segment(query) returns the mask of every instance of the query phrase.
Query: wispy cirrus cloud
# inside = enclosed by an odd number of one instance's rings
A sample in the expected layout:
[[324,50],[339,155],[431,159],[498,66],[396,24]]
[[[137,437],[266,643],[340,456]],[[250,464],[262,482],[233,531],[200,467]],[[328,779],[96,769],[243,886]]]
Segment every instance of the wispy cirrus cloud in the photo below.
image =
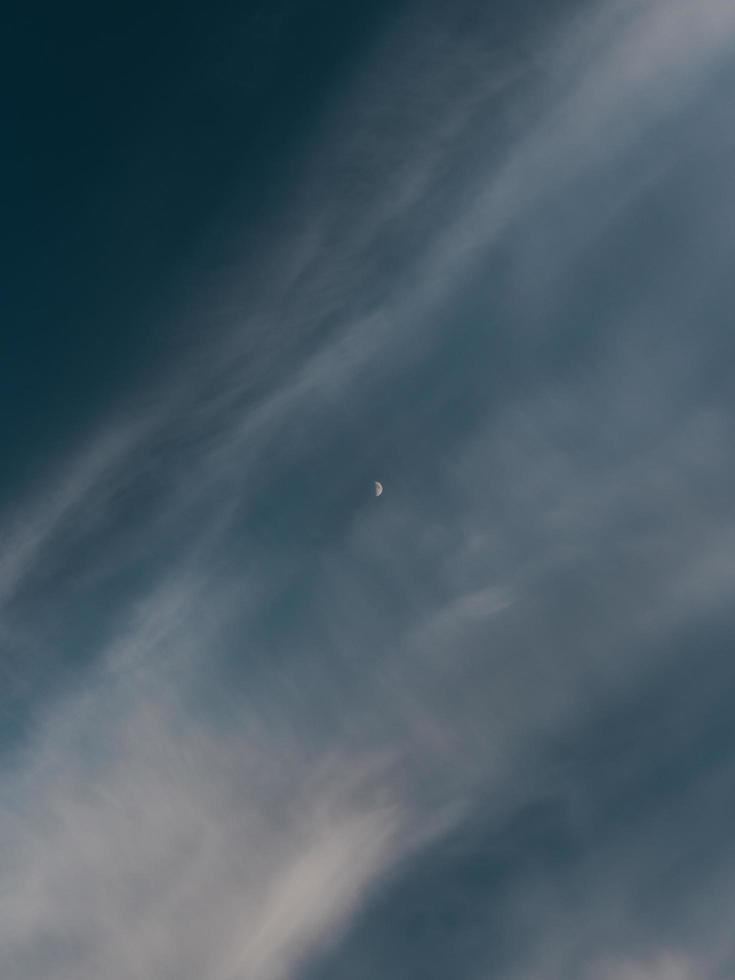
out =
[[[250,304],[232,287],[237,316],[212,338],[212,352],[179,361],[147,400],[152,415],[142,426],[114,426],[17,518],[9,519],[0,597],[29,637],[92,650],[66,687],[35,708],[27,739],[5,759],[1,779],[4,889],[0,898],[0,968],[12,980],[157,977],[286,980],[337,964],[336,975],[451,975],[581,977],[607,970],[617,979],[688,980],[693,965],[709,980],[726,960],[699,956],[704,926],[694,923],[684,951],[658,956],[670,932],[635,900],[667,873],[688,826],[729,854],[718,820],[696,824],[684,790],[656,806],[640,795],[667,768],[670,720],[642,695],[681,663],[681,633],[729,604],[728,439],[733,407],[711,382],[716,330],[706,315],[706,298],[723,284],[702,274],[693,237],[660,243],[656,267],[644,285],[618,258],[616,230],[672,167],[669,157],[645,163],[652,127],[679,119],[677,147],[713,71],[726,60],[733,19],[726,4],[710,0],[695,7],[681,3],[609,3],[537,41],[532,66],[488,63],[493,27],[482,10],[474,32],[452,16],[407,18],[324,124],[323,145],[304,166],[306,193],[265,238],[262,280]],[[361,946],[360,927],[422,906],[426,890],[391,905],[392,891],[461,850],[469,830],[476,834],[472,869],[489,867],[486,891],[466,899],[482,929],[508,924],[505,956],[463,958],[461,939],[382,961],[374,933]],[[691,731],[704,734],[716,698],[705,686],[690,709]],[[732,882],[725,861],[712,933],[725,936]],[[716,768],[701,781],[718,811],[727,800],[727,770]],[[438,871],[431,899],[452,896],[452,873]],[[714,643],[708,663],[723,685],[730,678]],[[668,910],[672,921],[693,911],[684,894]],[[62,569],[53,589],[33,591],[51,568]],[[373,477],[387,483],[378,511],[369,491]],[[692,281],[671,275],[677,247]],[[636,748],[605,741],[631,727]],[[717,108],[701,125],[717,143]],[[584,263],[599,252],[609,277]],[[670,834],[659,835],[662,808],[670,814]],[[608,825],[624,803],[633,817]],[[662,692],[678,704],[686,684]],[[513,122],[496,125],[501,100]],[[591,302],[600,282],[611,301]]]

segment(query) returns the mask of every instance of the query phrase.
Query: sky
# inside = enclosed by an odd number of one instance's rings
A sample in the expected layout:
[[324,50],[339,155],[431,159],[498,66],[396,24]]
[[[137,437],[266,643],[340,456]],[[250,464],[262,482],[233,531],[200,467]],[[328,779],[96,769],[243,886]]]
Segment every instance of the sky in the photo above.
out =
[[0,976],[15,980],[727,980],[735,976],[735,657],[734,384],[735,127],[735,6],[728,0],[374,0],[287,0],[141,4],[38,4],[9,12],[3,36],[6,94],[0,361]]

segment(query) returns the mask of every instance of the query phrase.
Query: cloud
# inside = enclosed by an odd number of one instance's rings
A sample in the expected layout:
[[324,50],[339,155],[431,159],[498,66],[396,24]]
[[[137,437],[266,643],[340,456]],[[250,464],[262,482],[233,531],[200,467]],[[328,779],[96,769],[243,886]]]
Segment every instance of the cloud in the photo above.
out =
[[[110,429],[6,525],[0,599],[26,638],[62,648],[75,666],[65,686],[32,709],[28,737],[4,757],[1,782],[4,890],[0,894],[0,971],[5,978],[287,980],[344,953],[340,975],[434,976],[444,961],[430,939],[407,960],[384,961],[372,928],[379,919],[452,898],[452,872],[441,863],[475,835],[465,889],[487,868],[486,891],[468,898],[474,923],[507,925],[505,959],[465,961],[462,940],[441,934],[452,976],[543,977],[668,980],[715,976],[720,961],[698,955],[708,928],[693,914],[715,879],[702,852],[693,899],[681,889],[656,890],[694,837],[729,855],[715,813],[726,812],[727,767],[688,777],[669,756],[716,756],[707,723],[723,707],[706,686],[687,704],[696,752],[669,734],[677,728],[660,705],[694,696],[680,637],[705,618],[723,616],[731,598],[729,433],[732,407],[710,382],[715,329],[704,314],[693,331],[686,302],[703,305],[706,291],[690,237],[678,243],[693,277],[681,282],[666,264],[677,244],[659,241],[657,274],[642,284],[617,257],[619,226],[668,172],[670,160],[643,165],[652,126],[693,113],[734,27],[730,3],[615,3],[539,38],[531,66],[487,65],[489,20],[468,33],[452,18],[406,20],[324,123],[323,145],[305,165],[307,190],[264,245],[262,284],[196,364],[183,355],[149,400],[150,419]],[[734,880],[724,857],[710,931],[724,945]],[[435,866],[437,887],[391,906],[391,890],[417,879]],[[386,461],[391,493],[369,508],[374,460]],[[685,800],[687,786],[708,791],[712,806],[701,824]],[[673,948],[666,936],[684,919],[683,952],[640,957],[639,949]],[[706,661],[720,687],[730,680],[714,636]],[[665,790],[657,806],[643,792],[659,778]],[[495,125],[503,98],[516,121]],[[684,788],[666,789],[673,768]]]
[[[2,788],[3,879],[0,965],[5,976],[106,977],[115,980],[161,976],[273,979],[287,977],[316,944],[336,932],[365,891],[406,844],[401,838],[405,816],[399,790],[371,758],[314,756],[303,738],[276,729],[250,705],[245,723],[217,729],[187,713],[175,675],[149,662],[147,669],[104,670],[72,696],[61,699],[17,761],[14,774],[5,769]],[[158,621],[131,633],[126,644],[152,651],[160,642],[206,644],[206,635],[167,611],[156,603]]]
[[602,968],[601,980],[646,980],[692,980],[699,975],[695,970],[694,966],[687,957],[674,954],[662,954],[654,959],[641,963],[627,962]]
[[[182,443],[176,454],[165,453],[166,466],[187,469],[188,449],[201,456],[188,479],[175,482],[158,506],[170,511],[172,495],[185,510],[224,482],[228,493],[273,441],[297,436],[324,423],[325,413],[348,398],[371,399],[381,384],[381,366],[390,348],[395,365],[410,365],[416,340],[426,343],[441,323],[435,311],[455,293],[471,268],[505,232],[581,171],[594,170],[608,160],[612,134],[627,147],[645,132],[651,118],[672,107],[671,88],[661,81],[661,98],[648,104],[637,97],[650,91],[649,80],[698,73],[723,52],[732,18],[727,5],[712,0],[699,5],[627,2],[605,5],[567,28],[554,55],[545,57],[544,68],[556,81],[542,98],[529,131],[506,134],[503,155],[487,153],[490,164],[462,173],[461,164],[473,141],[490,150],[494,101],[515,83],[524,70],[487,63],[482,34],[459,34],[452,20],[439,26],[411,21],[378,53],[378,60],[344,96],[347,105],[326,118],[324,143],[311,165],[317,174],[327,155],[341,154],[344,168],[357,159],[378,193],[368,208],[349,183],[341,193],[330,180],[316,188],[324,207],[315,209],[313,196],[294,207],[284,248],[276,232],[270,232],[272,257],[266,277],[271,286],[205,360],[192,365],[184,358],[147,409],[155,407],[156,421],[120,426],[95,443],[60,476],[48,474],[46,482],[58,487],[13,521],[3,559],[2,588],[10,596],[42,547],[77,516],[96,488],[128,483],[123,467],[143,441],[154,468],[162,447]],[[418,226],[421,211],[430,199],[442,200],[450,218],[438,213],[419,240],[412,240],[403,286],[379,266],[389,221],[392,235]],[[364,106],[374,158],[363,161],[365,136],[360,126],[345,132],[344,119],[354,105]],[[394,49],[419,30],[416,60],[399,69]],[[426,68],[426,50],[441,50],[442,79],[434,79]],[[273,303],[273,290],[288,263],[294,266],[281,302]],[[403,98],[387,97],[383,62],[388,63]],[[335,227],[319,235],[313,231],[317,212],[326,209]],[[337,315],[342,321],[340,329],[319,337],[324,322]],[[385,173],[385,158],[400,153],[397,176]],[[603,38],[602,57],[589,66],[586,53]],[[305,333],[315,337],[314,352],[301,359]],[[348,263],[334,264],[335,250],[351,253]],[[626,124],[619,135],[612,121],[620,116]],[[376,147],[372,138],[383,127],[386,135]],[[414,139],[405,139],[405,125],[411,125]],[[604,144],[604,158],[593,148]]]
[[140,436],[141,424],[128,423],[113,429],[102,437],[95,439],[70,462],[64,465],[61,473],[55,473],[48,480],[52,487],[39,492],[32,501],[19,506],[14,514],[5,517],[3,532],[3,551],[0,560],[0,602],[8,602],[21,587],[24,579],[43,556],[44,551],[64,527],[75,521],[84,526],[87,520],[90,497],[99,495],[112,485]]

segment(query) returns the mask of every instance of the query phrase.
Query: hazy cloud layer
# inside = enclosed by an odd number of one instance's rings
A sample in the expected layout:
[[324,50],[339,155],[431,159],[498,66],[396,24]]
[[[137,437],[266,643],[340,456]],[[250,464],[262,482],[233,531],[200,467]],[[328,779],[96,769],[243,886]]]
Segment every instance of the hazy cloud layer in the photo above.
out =
[[6,650],[5,740],[0,777],[0,973],[9,979],[321,980],[413,977],[521,980],[723,980],[732,974],[735,876],[731,650],[735,529],[732,364],[733,143],[728,94],[735,75],[735,10],[729,2],[623,1],[595,6],[442,6],[410,4],[326,103],[282,207],[252,235],[260,246],[219,289],[217,323],[206,304],[170,314],[201,322],[207,345],[177,351],[147,390],[131,392],[114,419],[91,420],[88,440],[1,519],[0,637]]

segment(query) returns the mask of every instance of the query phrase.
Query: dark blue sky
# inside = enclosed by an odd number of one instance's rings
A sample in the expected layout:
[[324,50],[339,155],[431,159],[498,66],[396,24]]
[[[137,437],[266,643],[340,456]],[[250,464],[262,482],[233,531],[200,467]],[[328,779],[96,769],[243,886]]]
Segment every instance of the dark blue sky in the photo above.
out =
[[7,94],[0,426],[0,972],[4,980],[371,980],[727,980],[734,975],[735,851],[730,815],[735,809],[735,602],[734,332],[735,144],[730,95],[735,77],[735,9],[725,0],[606,0],[590,3],[293,2],[26,9],[10,14],[3,36]]
[[4,305],[9,349],[2,361],[2,388],[11,398],[2,416],[2,436],[12,469],[25,473],[63,438],[73,438],[101,408],[107,408],[181,343],[180,314],[170,323],[179,296],[203,285],[191,279],[193,266],[203,280],[241,258],[234,245],[267,219],[298,174],[294,169],[322,108],[387,16],[399,15],[402,3],[298,2],[188,4],[38,5],[11,15],[4,56],[9,79],[10,112],[4,180],[7,196],[3,224],[8,254]]

